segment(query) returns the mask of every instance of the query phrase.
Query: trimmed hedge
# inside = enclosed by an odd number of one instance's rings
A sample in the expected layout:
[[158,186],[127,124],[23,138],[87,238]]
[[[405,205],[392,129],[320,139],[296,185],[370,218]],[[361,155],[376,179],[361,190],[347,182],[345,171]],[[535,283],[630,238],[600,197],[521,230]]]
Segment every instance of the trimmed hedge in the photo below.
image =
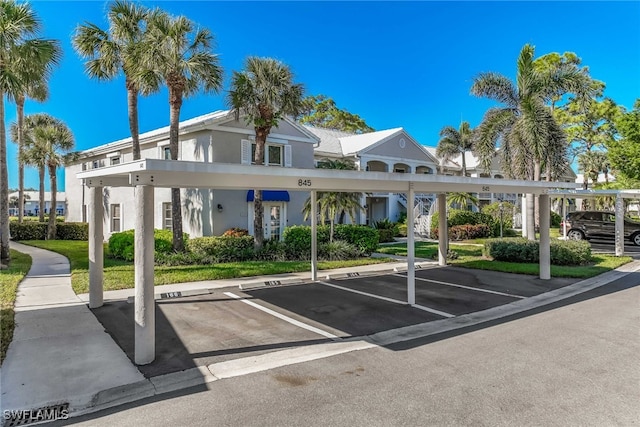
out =
[[[510,262],[539,263],[539,242],[520,238],[518,239],[498,239],[485,242],[483,254],[496,260]],[[591,261],[591,248],[589,243],[585,241],[573,241],[551,240],[550,251],[551,264],[556,265],[582,265]]]
[[[112,234],[109,239],[108,245],[109,251],[112,257],[129,261],[134,260],[134,230],[127,230],[122,232]],[[158,229],[154,229],[154,244],[155,254],[164,254],[172,252],[173,248],[173,236],[171,230]],[[187,233],[182,233],[186,244],[189,242]]]
[[[477,224],[475,225],[461,225],[453,226],[448,228],[448,236],[449,240],[456,241],[490,237],[492,232],[491,228],[486,224]],[[439,234],[437,228],[433,228],[431,232],[432,238],[437,239]]]
[[[377,249],[379,241],[379,231],[365,225],[339,224],[334,227],[334,240],[341,240],[355,246],[363,255],[368,256]],[[311,249],[311,226],[292,226],[285,228],[283,236],[288,258],[293,259],[306,260],[310,259]],[[330,230],[329,226],[323,225],[317,227],[317,240],[319,245],[329,242],[329,236]]]
[[[21,224],[12,220],[10,223],[10,232],[12,240],[20,241],[27,240],[46,240],[48,223],[44,223],[28,221]],[[74,222],[58,222],[56,225],[56,240],[88,240],[88,223]]]
[[204,255],[210,257],[212,261],[217,263],[224,262],[232,262],[248,260],[254,258],[254,240],[253,236],[241,236],[237,237],[231,236],[209,236],[195,238],[188,240],[187,248],[194,253],[200,255]]
[[379,235],[378,230],[372,228],[364,225],[340,224],[335,227],[334,236],[335,240],[342,240],[353,245],[360,250],[363,255],[368,256],[377,249],[379,242]]

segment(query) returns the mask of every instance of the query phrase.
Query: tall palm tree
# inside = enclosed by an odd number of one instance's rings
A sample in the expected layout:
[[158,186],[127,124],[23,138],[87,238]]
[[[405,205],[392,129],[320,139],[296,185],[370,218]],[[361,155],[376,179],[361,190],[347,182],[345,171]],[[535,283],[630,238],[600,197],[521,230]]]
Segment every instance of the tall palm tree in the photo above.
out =
[[[25,68],[21,64],[53,64],[53,59],[58,51],[56,42],[38,37],[41,27],[41,23],[29,4],[19,4],[12,0],[2,0],[0,4],[0,200],[4,201],[0,205],[0,260],[9,260],[9,214],[7,202],[8,196],[8,180],[4,99],[6,95],[12,96],[20,93],[27,93],[30,81],[25,81],[24,74]],[[50,70],[49,66],[35,71],[41,71],[43,75]]]
[[466,210],[468,209],[468,205],[477,206],[479,202],[477,197],[473,196],[471,193],[457,192],[452,193],[447,193],[447,204],[451,207],[456,206],[460,206],[461,209]]
[[145,49],[144,37],[149,10],[140,4],[124,1],[117,1],[111,4],[108,14],[109,27],[106,31],[92,23],[86,23],[78,26],[72,40],[75,49],[82,58],[86,59],[85,70],[90,77],[100,80],[112,80],[124,73],[127,95],[128,117],[131,134],[134,160],[140,159],[139,129],[138,118],[138,97],[140,93],[147,94],[154,92],[158,89],[157,85],[145,85],[140,79],[141,54]]
[[[147,87],[156,87],[163,83],[167,86],[169,95],[170,117],[169,143],[171,159],[178,160],[179,136],[179,123],[181,107],[184,99],[203,91],[207,93],[218,93],[222,86],[223,71],[219,63],[218,55],[213,53],[214,36],[209,30],[197,27],[192,21],[183,16],[173,17],[161,10],[155,10],[149,15],[147,31],[145,35],[145,50],[142,60],[142,66],[139,70],[141,80]],[[172,188],[172,215],[173,249],[179,252],[184,250],[180,188]]]
[[[293,82],[293,74],[287,65],[271,58],[248,57],[243,71],[234,71],[231,83],[231,89],[227,96],[227,101],[238,119],[243,114],[248,122],[254,126],[256,147],[254,160],[256,165],[262,165],[264,161],[265,142],[273,126],[277,126],[280,119],[287,115],[297,116],[303,107],[304,86]],[[262,247],[264,238],[263,231],[263,215],[262,190],[254,190],[254,235],[257,248]]]
[[468,122],[463,121],[457,130],[451,126],[446,126],[441,129],[440,134],[441,139],[439,141],[436,150],[436,155],[443,160],[443,167],[446,162],[459,155],[461,156],[462,176],[466,176],[466,152],[472,151],[474,147],[474,131]]
[[[52,125],[55,119],[47,114],[33,114],[25,117],[23,128],[23,142],[24,146],[22,151],[19,155],[19,161],[26,165],[38,168],[39,182],[39,221],[44,223],[45,191],[46,157],[46,146],[43,141],[39,141],[35,129]],[[10,128],[10,134],[13,141],[18,141],[19,126],[15,121]]]
[[[59,63],[62,56],[62,51],[57,40],[43,40],[44,51],[31,60],[27,61],[20,61],[15,64],[15,73],[23,84],[18,88],[14,88],[17,92],[9,91],[7,94],[9,99],[16,103],[17,127],[17,138],[15,141],[18,146],[18,168],[19,176],[18,205],[24,205],[24,165],[21,160],[21,156],[24,146],[23,136],[24,116],[24,106],[26,98],[41,102],[45,101],[49,95],[47,83],[53,68]],[[21,208],[18,215],[18,222],[22,224],[23,218],[23,211]]]
[[[71,152],[74,146],[74,138],[72,132],[64,122],[51,116],[44,114],[39,114],[33,121],[34,127],[29,129],[29,139],[31,143],[25,151],[25,160],[45,166],[49,174],[51,198],[47,231],[47,239],[55,239],[56,233],[57,178],[56,172],[58,168],[66,164],[68,159],[74,155]],[[44,211],[44,204],[41,197],[40,213]],[[31,120],[31,115],[27,117]]]
[[[547,104],[550,99],[559,94],[581,90],[584,80],[584,74],[572,65],[560,65],[541,72],[534,64],[534,47],[527,44],[522,49],[518,57],[515,83],[499,73],[482,73],[474,79],[470,92],[476,96],[489,98],[502,103],[503,107],[494,107],[488,110],[477,130],[478,134],[475,149],[485,170],[489,169],[497,148],[503,171],[509,177],[539,181],[543,162],[547,162],[547,170],[557,177],[567,165],[567,146],[565,134],[556,121]],[[527,197],[527,218],[534,218],[534,197]],[[535,239],[535,225],[533,221],[527,221],[527,236],[531,239]]]

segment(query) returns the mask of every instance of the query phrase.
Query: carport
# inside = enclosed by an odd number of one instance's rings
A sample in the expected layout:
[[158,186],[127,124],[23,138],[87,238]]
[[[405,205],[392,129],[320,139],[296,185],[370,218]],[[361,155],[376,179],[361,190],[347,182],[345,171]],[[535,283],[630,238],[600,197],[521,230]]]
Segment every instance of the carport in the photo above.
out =
[[[622,256],[624,252],[624,199],[640,199],[640,189],[618,190],[567,190],[569,189],[557,190],[550,190],[548,194],[552,198],[562,198],[562,218],[565,219],[567,214],[565,198],[594,198],[606,196],[609,197],[615,197],[615,256]],[[566,225],[566,221],[563,221],[564,225],[563,230],[563,236],[565,239],[567,234]]]
[[[406,174],[379,172],[289,168],[152,159],[145,159],[81,172],[76,175],[90,189],[89,204],[89,269],[90,308],[103,306],[103,187],[135,187],[135,309],[135,362],[141,365],[151,363],[155,356],[154,253],[146,248],[154,248],[154,188],[199,188],[233,190],[260,189],[273,189],[310,192],[312,212],[310,216],[312,233],[311,281],[317,280],[316,195],[318,191],[372,192],[406,193],[407,197],[407,224],[414,224],[415,193],[438,193],[439,227],[442,231],[447,228],[446,194],[452,192],[465,192],[524,193],[538,195],[541,212],[549,209],[550,189],[574,189],[579,184],[545,181],[537,182],[501,179],[460,177],[426,174]],[[550,255],[549,216],[543,215],[540,219],[540,279],[550,279]],[[407,304],[415,306],[415,235],[409,232],[407,242]],[[447,233],[439,233],[439,265],[446,265]]]

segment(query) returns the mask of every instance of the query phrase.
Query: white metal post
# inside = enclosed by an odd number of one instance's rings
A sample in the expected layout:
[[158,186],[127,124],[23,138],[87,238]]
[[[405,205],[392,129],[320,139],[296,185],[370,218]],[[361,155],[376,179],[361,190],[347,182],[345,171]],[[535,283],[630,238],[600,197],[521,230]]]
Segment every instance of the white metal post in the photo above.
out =
[[567,236],[567,222],[566,203],[566,199],[564,196],[562,199],[562,214],[563,234],[563,239],[566,240]]
[[415,239],[414,216],[414,208],[415,200],[414,187],[413,183],[409,183],[409,188],[407,194],[407,301],[409,305],[415,305]]
[[540,278],[546,280],[551,279],[550,266],[550,214],[549,195],[545,194],[541,194],[539,197],[540,221],[539,261],[540,267]]
[[141,365],[151,363],[155,358],[155,311],[154,288],[154,187],[145,185],[135,187],[135,204],[136,208],[134,253],[135,263],[135,293],[134,310],[135,330],[134,359],[136,364]]
[[615,256],[622,256],[624,253],[624,201],[620,194],[617,194],[615,204]]
[[447,216],[446,193],[441,193],[437,195],[437,199],[439,219],[438,233],[439,241],[438,253],[439,265],[443,266],[447,265],[447,260],[446,260],[448,248],[448,235]]
[[104,211],[103,204],[103,187],[91,187],[89,191],[89,211],[90,215],[89,222],[89,300],[89,308],[95,308],[103,306],[103,243],[104,239],[103,230]]
[[526,200],[527,194],[522,194],[521,201],[521,233],[522,237],[527,237],[527,226],[526,228],[527,220],[527,213]]
[[317,281],[317,195],[315,190],[312,190],[310,195],[311,199],[311,281]]

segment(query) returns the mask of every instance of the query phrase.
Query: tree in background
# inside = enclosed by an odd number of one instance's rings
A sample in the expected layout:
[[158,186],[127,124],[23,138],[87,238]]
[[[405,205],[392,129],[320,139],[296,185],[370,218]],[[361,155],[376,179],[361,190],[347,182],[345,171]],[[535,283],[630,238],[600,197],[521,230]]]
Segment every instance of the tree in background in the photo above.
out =
[[[640,99],[637,99],[634,104],[633,110],[628,112],[624,112],[614,121],[620,137],[609,140],[604,143],[608,151],[608,158],[616,176],[617,181],[624,177],[634,180],[640,180]],[[627,188],[637,188],[637,186]]]
[[462,176],[466,176],[466,152],[472,151],[474,147],[474,140],[475,136],[474,131],[468,122],[464,121],[460,124],[458,131],[451,126],[444,126],[440,132],[440,138],[436,150],[436,155],[443,160],[442,165],[443,169],[446,162],[459,155],[461,156]]
[[[253,125],[255,130],[255,150],[254,161],[256,165],[263,165],[266,140],[272,128],[278,126],[279,120],[285,116],[298,116],[302,110],[304,89],[303,84],[293,83],[293,74],[288,66],[272,58],[247,57],[244,70],[232,72],[231,88],[227,96],[227,102],[235,114],[237,120],[243,115],[246,119],[248,124]],[[256,248],[262,248],[264,240],[262,190],[254,190],[254,235]]]
[[324,95],[316,95],[303,98],[302,114],[299,120],[301,123],[317,127],[336,130],[358,134],[370,132],[375,130],[365,122],[360,116],[338,108],[334,100]]
[[[218,55],[212,52],[214,37],[209,30],[202,28],[198,29],[192,21],[183,16],[173,17],[161,10],[156,10],[149,16],[148,27],[144,39],[144,51],[141,58],[142,64],[138,70],[144,87],[153,88],[165,84],[169,91],[170,123],[169,136],[171,159],[177,160],[179,148],[179,121],[183,100],[202,91],[206,93],[218,93],[222,86],[223,72]],[[179,188],[171,188],[173,247],[174,251],[180,252],[184,250],[181,197]]]
[[86,59],[85,70],[89,77],[104,81],[110,81],[116,79],[122,72],[127,93],[127,102],[129,126],[131,134],[134,160],[140,159],[138,107],[138,96],[140,92],[147,94],[156,91],[158,87],[145,85],[140,79],[141,55],[145,48],[145,42],[144,38],[149,10],[138,4],[121,1],[116,1],[110,5],[108,13],[109,28],[104,30],[92,23],[87,23],[78,26],[72,40],[75,49],[82,58]]
[[478,206],[479,202],[478,198],[474,196],[470,193],[460,192],[452,192],[447,194],[447,198],[446,196],[448,206],[453,208],[457,207],[463,210],[470,210],[470,206]]
[[[9,260],[9,224],[8,195],[8,176],[6,143],[7,138],[5,124],[5,108],[4,99],[6,95],[14,98],[19,94],[28,94],[37,81],[44,83],[59,52],[57,42],[37,37],[41,29],[41,23],[29,4],[19,4],[11,0],[3,0],[0,4],[0,201],[0,261]],[[42,77],[39,81],[36,76]]]
[[[544,163],[550,173],[556,176],[563,172],[568,163],[566,138],[564,132],[556,121],[547,103],[556,95],[573,91],[578,92],[583,87],[584,77],[581,71],[570,65],[553,67],[545,72],[538,71],[534,63],[534,47],[527,44],[522,48],[517,61],[516,79],[513,83],[506,77],[497,73],[482,73],[474,79],[471,89],[472,94],[500,102],[504,106],[489,108],[477,130],[476,152],[482,166],[486,171],[490,170],[491,162],[496,153],[500,156],[502,169],[508,177],[539,181]],[[527,198],[527,218],[535,218],[534,201],[532,195]],[[531,240],[535,239],[535,225],[533,221],[527,221],[527,237]]]

